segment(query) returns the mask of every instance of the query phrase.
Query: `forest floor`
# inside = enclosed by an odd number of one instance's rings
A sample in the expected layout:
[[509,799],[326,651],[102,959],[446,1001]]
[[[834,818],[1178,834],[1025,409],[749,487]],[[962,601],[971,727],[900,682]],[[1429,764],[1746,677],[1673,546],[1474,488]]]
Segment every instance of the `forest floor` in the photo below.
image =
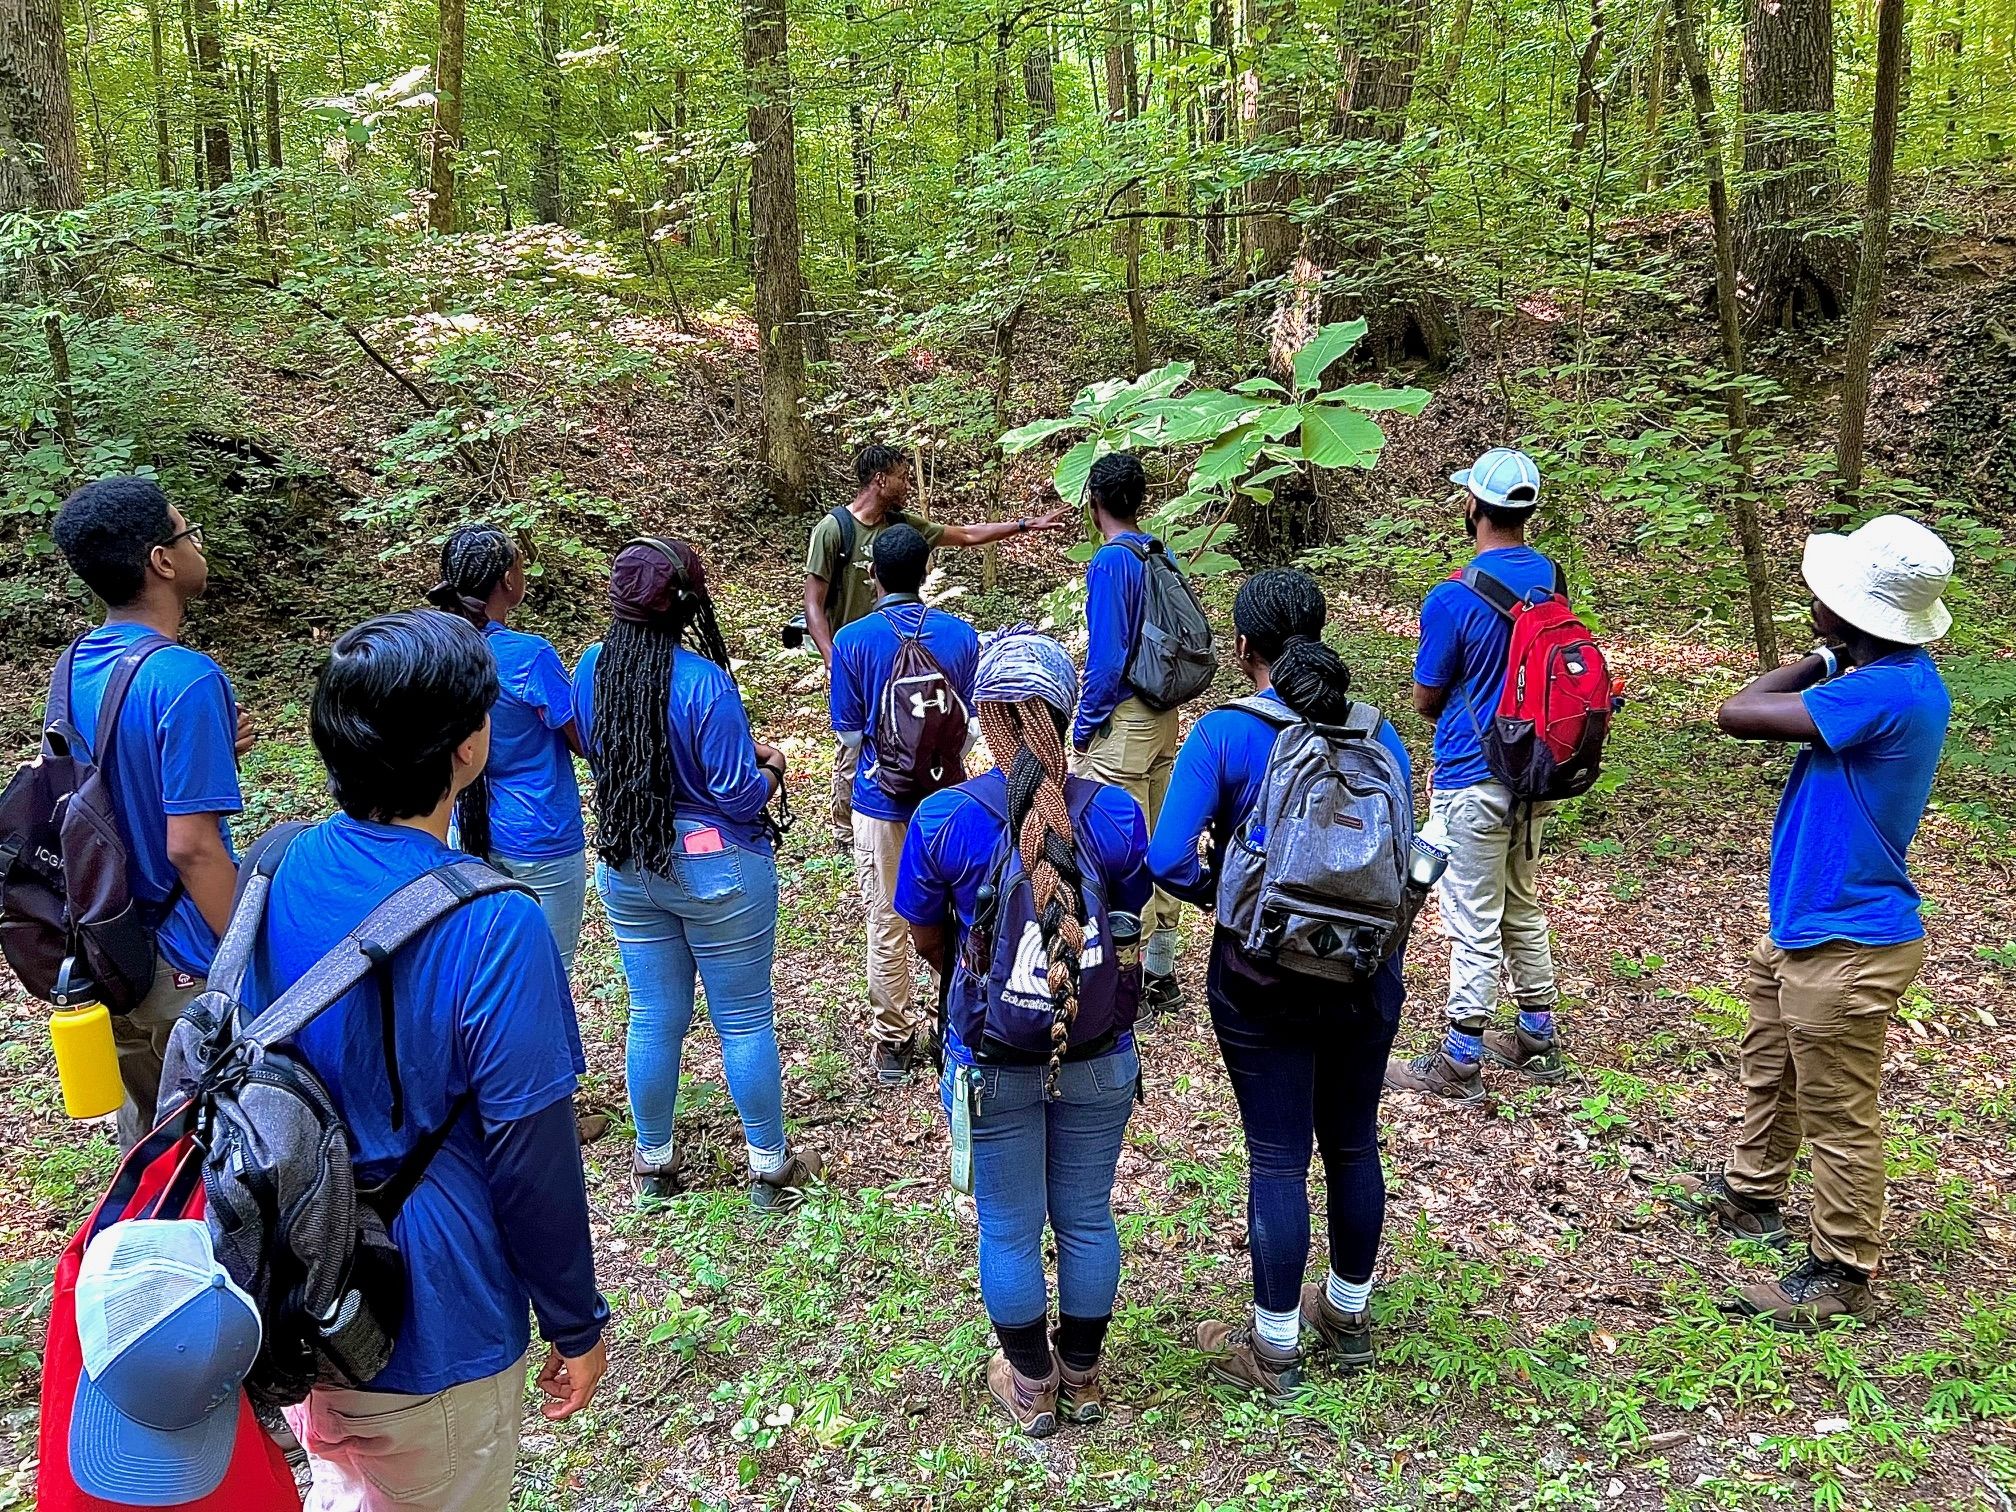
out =
[[[1718,1159],[1733,1132],[1742,959],[1762,927],[1769,826],[1789,753],[1722,740],[1710,718],[1749,661],[1735,631],[1704,622],[1656,567],[1578,525],[1587,574],[1603,584],[1604,634],[1632,692],[1600,790],[1566,809],[1549,837],[1543,883],[1567,998],[1560,1016],[1576,1070],[1555,1089],[1494,1080],[1489,1106],[1464,1112],[1391,1097],[1382,1115],[1390,1198],[1377,1301],[1379,1367],[1350,1378],[1320,1370],[1280,1409],[1207,1384],[1190,1336],[1198,1319],[1236,1316],[1250,1298],[1240,1127],[1201,1003],[1204,920],[1190,914],[1182,966],[1193,1006],[1142,1035],[1148,1094],[1132,1120],[1115,1190],[1126,1267],[1107,1362],[1113,1420],[1035,1445],[1005,1431],[979,1381],[990,1343],[977,1292],[972,1209],[948,1191],[945,1124],[930,1083],[878,1091],[867,1066],[863,945],[849,862],[830,853],[822,814],[830,752],[817,659],[779,649],[773,631],[797,600],[804,522],[754,512],[736,444],[717,421],[719,373],[692,367],[683,383],[584,405],[561,465],[621,510],[582,527],[603,548],[639,527],[684,533],[707,555],[755,729],[787,750],[799,823],[780,855],[777,1013],[793,1134],[826,1150],[832,1176],[791,1214],[761,1217],[746,1206],[738,1130],[710,1030],[689,1040],[678,1130],[697,1189],[649,1215],[631,1208],[622,1071],[626,997],[608,930],[593,906],[574,984],[590,1069],[584,1094],[616,1127],[585,1151],[602,1281],[612,1307],[611,1368],[595,1406],[565,1425],[528,1418],[519,1490],[525,1508],[1147,1507],[1205,1511],[1340,1507],[1695,1508],[2016,1507],[2016,1024],[2016,851],[1981,777],[1942,785],[1913,855],[1932,935],[1926,965],[1891,1034],[1884,1089],[1891,1209],[1879,1323],[1817,1339],[1780,1337],[1716,1311],[1726,1285],[1772,1274],[1775,1258],[1674,1213],[1662,1179]],[[305,739],[301,680],[331,628],[415,597],[428,574],[419,556],[378,562],[368,529],[325,529],[244,550],[238,608],[226,578],[192,630],[232,670],[263,737],[245,764],[245,838],[276,818],[323,812],[320,770]],[[0,1507],[30,1501],[41,1300],[53,1256],[110,1174],[110,1132],[63,1121],[39,1009],[11,994],[0,1056],[0,1437],[10,1448]],[[1486,380],[1469,377],[1388,452],[1403,479],[1379,507],[1407,527],[1396,546],[1351,537],[1320,556],[1337,646],[1419,755],[1428,731],[1405,709],[1415,604],[1463,552],[1453,511],[1409,499],[1469,445]],[[373,391],[353,370],[291,377],[248,362],[243,383],[266,431],[336,474],[371,447]],[[953,554],[938,589],[984,627],[1019,617],[1071,570],[1052,543],[1013,541],[984,592],[979,554]],[[526,618],[573,659],[602,623],[591,572],[554,555]],[[1432,911],[1410,950],[1404,1048],[1431,1042],[1448,960]],[[17,644],[0,723],[21,747],[40,674]],[[299,605],[284,627],[245,597]],[[1221,624],[1231,584],[1209,588]],[[1790,1208],[1802,1234],[1804,1174]]]

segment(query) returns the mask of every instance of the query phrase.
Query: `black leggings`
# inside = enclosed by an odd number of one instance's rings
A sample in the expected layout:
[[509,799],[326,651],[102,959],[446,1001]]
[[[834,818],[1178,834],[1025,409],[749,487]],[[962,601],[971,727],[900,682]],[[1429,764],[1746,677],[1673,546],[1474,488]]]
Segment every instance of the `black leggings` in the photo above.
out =
[[[1347,1282],[1371,1278],[1383,1222],[1385,1189],[1377,1141],[1377,1113],[1385,1066],[1397,1029],[1401,999],[1396,961],[1368,988],[1350,988],[1296,978],[1277,985],[1253,973],[1230,936],[1221,931],[1215,939],[1206,985],[1213,1023],[1240,1112],[1249,1156],[1249,1228],[1256,1303],[1276,1313],[1297,1308],[1310,1245],[1309,1170],[1313,1143],[1322,1153],[1329,1196],[1328,1232],[1331,1267]],[[1333,1003],[1318,1023],[1285,1020],[1275,1006],[1291,999],[1307,1003],[1312,992]]]

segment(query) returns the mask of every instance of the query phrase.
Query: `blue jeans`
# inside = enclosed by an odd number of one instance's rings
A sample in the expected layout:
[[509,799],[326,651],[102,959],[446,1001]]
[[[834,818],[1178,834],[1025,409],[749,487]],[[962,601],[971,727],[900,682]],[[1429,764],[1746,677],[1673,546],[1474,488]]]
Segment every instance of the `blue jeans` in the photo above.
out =
[[582,932],[586,891],[586,849],[569,856],[543,859],[520,859],[498,856],[492,862],[503,873],[530,886],[538,895],[540,908],[553,935],[567,973],[571,975]]
[[[1047,1216],[1057,1247],[1059,1312],[1082,1318],[1103,1318],[1111,1313],[1120,1273],[1120,1246],[1111,1207],[1111,1191],[1124,1130],[1133,1107],[1140,1074],[1138,1056],[1131,1045],[1106,1055],[1062,1066],[1056,1099],[1044,1097],[1047,1066],[981,1066],[982,1095],[972,1134],[975,1197],[978,1214],[980,1285],[987,1314],[997,1324],[1020,1326],[1047,1317],[1048,1304],[1041,1238]],[[954,1067],[947,1064],[940,1095],[949,1115]]]
[[[631,1000],[625,1070],[639,1146],[660,1148],[672,1140],[683,1043],[693,1019],[697,981],[705,987],[708,1014],[719,1036],[728,1088],[752,1150],[779,1152],[786,1144],[771,978],[777,913],[777,874],[772,856],[728,843],[716,854],[674,854],[671,875],[599,865],[596,881],[620,954]],[[699,826],[679,823],[680,837]]]

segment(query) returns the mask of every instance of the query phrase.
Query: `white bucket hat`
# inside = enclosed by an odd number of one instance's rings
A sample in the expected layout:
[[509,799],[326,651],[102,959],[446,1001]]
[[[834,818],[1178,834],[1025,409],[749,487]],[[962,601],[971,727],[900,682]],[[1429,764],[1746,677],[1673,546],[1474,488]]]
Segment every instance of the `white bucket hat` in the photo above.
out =
[[1892,514],[1874,518],[1850,534],[1817,533],[1807,538],[1802,565],[1803,578],[1818,599],[1850,625],[1888,641],[1921,646],[1942,638],[1951,626],[1951,613],[1940,599],[1953,573],[1954,557],[1949,547],[1932,531],[1905,516]]

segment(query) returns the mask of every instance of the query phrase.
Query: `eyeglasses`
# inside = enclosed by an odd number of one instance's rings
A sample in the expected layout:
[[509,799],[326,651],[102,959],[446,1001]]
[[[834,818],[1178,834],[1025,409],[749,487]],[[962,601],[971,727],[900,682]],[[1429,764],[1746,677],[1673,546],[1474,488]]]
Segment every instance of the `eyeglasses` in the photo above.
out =
[[185,539],[191,540],[200,551],[204,546],[204,528],[200,525],[191,525],[183,530],[175,533],[156,544],[163,549],[172,548]]

